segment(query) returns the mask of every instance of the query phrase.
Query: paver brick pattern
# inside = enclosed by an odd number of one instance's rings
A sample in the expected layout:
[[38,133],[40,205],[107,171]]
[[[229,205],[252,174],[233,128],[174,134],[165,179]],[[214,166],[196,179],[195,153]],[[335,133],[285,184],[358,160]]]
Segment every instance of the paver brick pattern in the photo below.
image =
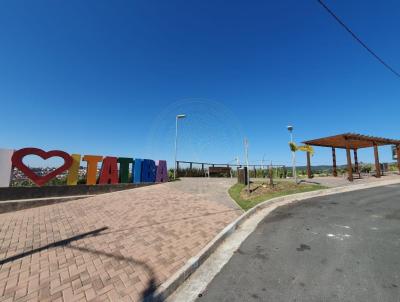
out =
[[204,196],[193,194],[174,188],[173,184],[163,184],[153,186],[111,193],[74,201],[24,210],[0,215],[0,301],[142,301],[146,295],[149,299],[156,288],[195,255],[219,232],[228,224],[241,214],[240,210],[204,199]]

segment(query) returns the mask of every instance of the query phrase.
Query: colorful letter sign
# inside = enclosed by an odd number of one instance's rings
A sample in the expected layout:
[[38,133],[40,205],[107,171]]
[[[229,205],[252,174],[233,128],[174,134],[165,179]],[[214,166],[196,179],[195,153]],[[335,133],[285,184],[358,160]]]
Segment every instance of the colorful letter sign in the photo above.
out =
[[[82,158],[80,154],[69,154],[63,151],[53,150],[48,152],[35,148],[25,148],[16,151],[5,149],[0,149],[0,187],[5,187],[10,185],[11,171],[13,166],[22,172],[38,186],[42,186],[55,177],[67,171],[67,185],[77,185],[78,182],[81,159],[87,163],[86,174],[86,184],[91,185],[102,184],[135,183],[168,182],[168,173],[166,161],[162,160],[156,162],[149,159],[137,159],[126,157],[116,157],[93,155],[84,155]],[[45,160],[54,157],[60,157],[65,161],[62,165],[45,175],[38,175],[30,168],[23,163],[23,158],[28,155],[35,155],[40,157]],[[98,164],[102,162],[100,173],[98,173]]]
[[133,158],[127,158],[121,157],[117,159],[120,166],[119,171],[119,179],[120,183],[129,183],[129,164],[132,164],[133,162]]
[[11,177],[12,165],[11,159],[14,152],[14,150],[6,149],[0,149],[0,187],[8,187],[10,184]]
[[105,157],[102,164],[101,172],[99,180],[99,184],[117,184],[118,182],[118,162],[116,157]]
[[144,159],[142,163],[142,165],[141,178],[142,182],[155,182],[156,176],[156,166],[154,160]]
[[[72,157],[68,153],[58,150],[54,150],[46,152],[40,149],[34,148],[26,148],[18,150],[14,153],[11,160],[14,167],[18,168],[21,171],[35,183],[39,186],[43,185],[56,176],[65,171],[69,169],[73,162]],[[64,159],[64,164],[46,175],[40,176],[36,174],[28,167],[23,163],[23,158],[28,155],[36,155],[44,159],[48,159],[52,157],[60,157]]]
[[69,170],[69,173],[67,179],[67,185],[76,185],[78,181],[78,174],[80,166],[81,155],[79,154],[72,154],[71,156],[73,160],[73,162]]
[[101,161],[103,157],[101,156],[89,155],[85,155],[83,158],[83,160],[87,162],[86,184],[89,185],[94,185],[96,184],[97,174],[97,163]]
[[156,176],[156,182],[166,182],[168,181],[168,177],[167,162],[164,160],[159,160],[158,162]]

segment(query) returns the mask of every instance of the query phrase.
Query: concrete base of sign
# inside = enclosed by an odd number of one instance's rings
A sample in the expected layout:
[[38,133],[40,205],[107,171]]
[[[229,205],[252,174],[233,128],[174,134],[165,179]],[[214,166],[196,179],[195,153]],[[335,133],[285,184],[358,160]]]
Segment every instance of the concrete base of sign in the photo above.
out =
[[156,183],[146,183],[136,184],[128,183],[130,184],[102,185],[91,186],[87,185],[65,186],[31,187],[16,187],[0,188],[0,214],[15,211],[58,203],[85,198],[100,194],[123,190],[137,188],[154,184]]
[[17,211],[26,209],[49,205],[57,203],[60,203],[68,201],[91,197],[95,195],[78,195],[74,196],[57,197],[41,198],[25,199],[5,201],[0,201],[0,214],[4,213]]
[[124,184],[117,184],[95,185],[86,185],[64,186],[54,186],[32,187],[4,187],[0,188],[0,201],[8,201],[15,200],[28,199],[56,197],[61,197],[83,195],[93,195],[112,192],[116,191],[129,189],[146,186],[154,184],[155,183],[126,183]]

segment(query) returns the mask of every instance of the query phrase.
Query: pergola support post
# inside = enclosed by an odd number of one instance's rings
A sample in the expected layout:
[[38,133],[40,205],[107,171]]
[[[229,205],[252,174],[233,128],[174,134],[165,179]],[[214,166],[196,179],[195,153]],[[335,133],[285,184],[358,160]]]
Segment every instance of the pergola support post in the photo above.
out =
[[306,152],[307,154],[307,176],[309,179],[312,178],[311,163],[310,156],[310,152]]
[[348,173],[348,179],[349,181],[353,181],[353,175],[351,159],[350,147],[347,144],[346,146],[347,163]]
[[353,152],[354,156],[354,162],[355,170],[358,174],[359,172],[359,166],[357,153],[357,149],[355,149],[353,150],[354,154]]
[[333,176],[336,177],[337,177],[337,172],[336,157],[336,152],[334,147],[332,147],[332,153],[333,167],[332,165],[333,171]]
[[379,159],[378,146],[375,142],[374,144],[374,153],[375,163],[376,177],[379,178],[381,177],[381,172]]
[[399,174],[400,172],[400,145],[396,145],[397,163]]

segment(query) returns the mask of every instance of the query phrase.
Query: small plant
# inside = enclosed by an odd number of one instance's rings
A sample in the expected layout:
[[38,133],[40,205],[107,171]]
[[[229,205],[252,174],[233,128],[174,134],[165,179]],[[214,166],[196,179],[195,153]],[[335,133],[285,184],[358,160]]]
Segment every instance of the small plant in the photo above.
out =
[[367,164],[363,164],[360,169],[360,172],[365,173],[370,173],[372,169],[372,166]]

